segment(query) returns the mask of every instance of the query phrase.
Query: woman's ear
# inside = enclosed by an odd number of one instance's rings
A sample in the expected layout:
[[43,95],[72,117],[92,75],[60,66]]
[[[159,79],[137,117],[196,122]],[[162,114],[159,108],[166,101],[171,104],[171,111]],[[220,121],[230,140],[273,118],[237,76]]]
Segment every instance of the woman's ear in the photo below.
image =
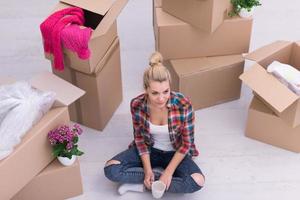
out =
[[148,94],[148,89],[144,88],[144,91],[147,96]]

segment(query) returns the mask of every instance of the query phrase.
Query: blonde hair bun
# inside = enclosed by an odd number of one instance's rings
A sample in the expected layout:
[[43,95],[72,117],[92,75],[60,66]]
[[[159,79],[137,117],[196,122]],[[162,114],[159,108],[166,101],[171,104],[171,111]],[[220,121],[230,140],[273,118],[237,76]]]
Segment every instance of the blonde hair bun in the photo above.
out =
[[162,64],[163,60],[163,59],[162,55],[158,52],[154,52],[151,56],[149,60],[149,64],[152,68],[153,67],[159,64]]

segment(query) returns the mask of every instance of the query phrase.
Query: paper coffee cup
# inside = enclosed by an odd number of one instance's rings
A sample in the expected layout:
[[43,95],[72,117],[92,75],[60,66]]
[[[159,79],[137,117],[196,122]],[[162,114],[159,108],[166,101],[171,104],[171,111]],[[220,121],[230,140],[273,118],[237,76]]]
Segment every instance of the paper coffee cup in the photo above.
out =
[[154,198],[158,199],[162,197],[165,191],[166,187],[166,186],[163,182],[158,180],[158,181],[153,182],[151,186],[152,194]]

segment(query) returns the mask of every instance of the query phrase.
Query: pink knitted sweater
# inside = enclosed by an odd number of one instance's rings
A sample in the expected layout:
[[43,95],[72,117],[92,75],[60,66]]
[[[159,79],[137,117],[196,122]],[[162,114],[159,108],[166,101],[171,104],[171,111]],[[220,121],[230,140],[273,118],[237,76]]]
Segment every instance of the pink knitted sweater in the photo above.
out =
[[[74,7],[70,7],[56,12],[51,15],[40,25],[40,29],[42,34],[43,39],[44,51],[47,53],[53,54],[54,60],[54,65],[55,69],[60,70],[64,69],[63,55],[62,48],[62,44],[66,43],[65,47],[71,50],[76,52],[80,58],[84,59],[88,58],[90,54],[88,48],[88,43],[92,30],[93,29],[88,28],[80,29],[79,26],[84,24],[84,14],[81,8]],[[77,25],[77,28],[74,26]]]

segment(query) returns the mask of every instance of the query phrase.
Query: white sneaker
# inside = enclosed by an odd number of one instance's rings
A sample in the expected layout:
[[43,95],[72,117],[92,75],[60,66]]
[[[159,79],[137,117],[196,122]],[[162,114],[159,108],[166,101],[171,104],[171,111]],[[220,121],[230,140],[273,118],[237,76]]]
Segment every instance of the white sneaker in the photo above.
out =
[[125,184],[121,184],[118,189],[118,193],[121,195],[122,195],[129,191],[138,192],[144,192],[145,190],[145,188],[143,184],[137,184],[123,183]]

